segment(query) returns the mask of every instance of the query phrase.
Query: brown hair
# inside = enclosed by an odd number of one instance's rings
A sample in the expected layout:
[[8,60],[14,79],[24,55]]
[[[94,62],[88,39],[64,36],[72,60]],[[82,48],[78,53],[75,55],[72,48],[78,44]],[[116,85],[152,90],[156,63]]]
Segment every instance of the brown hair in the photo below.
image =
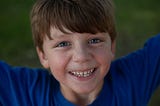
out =
[[56,28],[65,33],[68,33],[63,29],[65,28],[72,32],[85,33],[90,33],[94,34],[100,32],[108,32],[110,36],[112,41],[116,38],[116,33],[114,21],[114,8],[112,2],[112,0],[37,0],[37,2],[35,3],[31,12],[31,22],[33,37],[35,44],[39,49],[43,51],[42,47],[44,38],[46,37],[46,35],[50,38],[51,38],[50,33],[50,28],[51,26]]

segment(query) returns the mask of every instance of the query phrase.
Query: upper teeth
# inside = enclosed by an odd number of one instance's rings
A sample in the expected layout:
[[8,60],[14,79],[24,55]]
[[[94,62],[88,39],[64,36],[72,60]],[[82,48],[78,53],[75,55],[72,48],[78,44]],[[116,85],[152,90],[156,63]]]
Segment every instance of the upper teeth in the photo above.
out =
[[93,73],[94,69],[90,69],[92,70],[81,72],[74,72],[72,71],[71,73],[76,76],[81,77],[87,77]]

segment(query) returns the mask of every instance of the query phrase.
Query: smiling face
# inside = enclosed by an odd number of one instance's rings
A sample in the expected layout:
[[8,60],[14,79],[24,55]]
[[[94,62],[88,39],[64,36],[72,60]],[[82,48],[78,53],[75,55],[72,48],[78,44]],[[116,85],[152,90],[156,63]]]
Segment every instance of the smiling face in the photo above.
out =
[[59,81],[61,88],[61,90],[64,95],[73,93],[78,94],[89,94],[95,92],[99,92],[103,84],[103,80],[106,75],[107,74],[112,60],[114,56],[114,44],[112,43],[108,33],[99,33],[95,34],[83,33],[73,33],[65,34],[60,31],[60,30],[53,28],[51,28],[51,35],[52,39],[48,38],[44,39],[43,48],[44,52],[41,51],[37,48],[38,53],[40,60],[42,64],[45,68],[49,68],[54,77]]

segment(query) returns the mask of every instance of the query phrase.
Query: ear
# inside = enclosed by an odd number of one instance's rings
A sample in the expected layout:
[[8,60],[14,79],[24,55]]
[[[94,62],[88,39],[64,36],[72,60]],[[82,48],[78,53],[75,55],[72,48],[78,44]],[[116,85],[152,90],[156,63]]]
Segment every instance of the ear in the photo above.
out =
[[116,40],[113,40],[111,46],[111,51],[113,55],[113,59],[114,59],[116,50]]
[[44,52],[42,51],[37,47],[36,48],[36,49],[40,62],[41,63],[43,67],[48,69],[49,67],[48,60]]

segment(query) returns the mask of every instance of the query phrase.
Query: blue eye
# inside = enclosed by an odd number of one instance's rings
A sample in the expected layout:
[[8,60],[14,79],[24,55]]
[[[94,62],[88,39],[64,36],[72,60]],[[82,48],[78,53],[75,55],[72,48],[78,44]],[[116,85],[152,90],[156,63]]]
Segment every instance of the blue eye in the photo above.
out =
[[55,47],[64,47],[72,45],[69,43],[70,42],[65,41],[61,42]]
[[88,44],[89,43],[90,44],[94,44],[102,42],[103,41],[97,38],[96,38],[89,40]]

